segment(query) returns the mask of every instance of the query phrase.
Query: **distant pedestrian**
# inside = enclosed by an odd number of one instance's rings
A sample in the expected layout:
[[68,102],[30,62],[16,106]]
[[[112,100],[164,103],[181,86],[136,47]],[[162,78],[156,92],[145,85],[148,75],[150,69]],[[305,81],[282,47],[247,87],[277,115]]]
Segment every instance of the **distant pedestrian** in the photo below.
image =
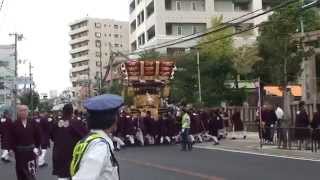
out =
[[7,111],[4,111],[3,115],[0,119],[0,130],[1,148],[2,152],[1,153],[1,159],[2,161],[7,163],[10,162],[10,158],[9,154],[10,148],[10,130],[12,123],[11,117],[9,111],[5,110]]
[[89,115],[88,120],[88,124],[90,131],[89,135],[79,141],[74,149],[73,154],[73,158],[70,171],[72,176],[72,180],[119,180],[120,173],[119,172],[119,165],[117,160],[114,154],[114,148],[112,140],[108,135],[116,130],[117,122],[119,115],[119,109],[123,104],[123,100],[121,97],[114,95],[103,95],[92,98],[88,100],[83,104],[88,111]]
[[299,104],[299,109],[296,113],[295,131],[295,138],[299,141],[300,147],[301,149],[301,144],[305,142],[309,137],[310,139],[310,132],[309,125],[310,127],[309,117],[305,109],[305,102],[303,101],[302,100]]
[[244,130],[244,125],[241,118],[241,114],[239,110],[240,109],[235,109],[235,111],[231,117],[231,123],[233,128],[232,139],[234,140],[238,138],[241,138],[246,139],[247,136],[246,135],[245,128]]

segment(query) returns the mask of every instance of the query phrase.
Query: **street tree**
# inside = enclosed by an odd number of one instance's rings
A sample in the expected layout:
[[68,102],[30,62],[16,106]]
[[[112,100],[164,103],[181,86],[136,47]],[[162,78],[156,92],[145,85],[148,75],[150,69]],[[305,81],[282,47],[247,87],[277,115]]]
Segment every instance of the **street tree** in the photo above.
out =
[[260,34],[258,38],[258,44],[260,55],[263,59],[263,61],[258,61],[254,66],[252,75],[255,77],[260,77],[265,83],[280,84],[285,84],[289,81],[294,82],[298,78],[301,71],[301,66],[302,58],[305,53],[300,53],[296,41],[293,41],[293,37],[297,32],[301,32],[300,19],[302,18],[304,25],[304,31],[310,31],[320,29],[320,18],[318,13],[314,9],[310,9],[303,12],[299,10],[300,6],[299,3],[277,10],[269,17],[269,21],[265,22],[263,26],[260,29]]
[[24,91],[19,97],[19,101],[20,99],[21,104],[27,105],[29,107],[30,111],[32,111],[36,110],[40,102],[40,98],[38,92],[37,92],[33,90],[29,91],[31,90],[28,90]]

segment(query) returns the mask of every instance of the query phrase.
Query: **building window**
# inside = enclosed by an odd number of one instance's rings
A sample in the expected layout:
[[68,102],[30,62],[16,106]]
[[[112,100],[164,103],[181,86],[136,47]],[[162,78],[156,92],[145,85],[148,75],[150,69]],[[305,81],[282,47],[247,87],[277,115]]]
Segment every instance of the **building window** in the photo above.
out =
[[109,37],[111,37],[111,33],[109,33]]
[[197,32],[197,26],[193,26],[192,28],[193,30],[193,34],[196,34]]
[[141,46],[145,44],[145,33],[141,34],[138,38],[138,45]]
[[133,51],[137,50],[137,42],[135,40],[132,44],[131,42],[131,51]]
[[142,24],[144,21],[144,11],[141,11],[137,17],[138,23],[138,25]]
[[107,26],[105,23],[104,25],[105,29]]
[[136,29],[136,20],[132,21],[130,25],[130,30],[132,34]]
[[181,1],[176,1],[176,10],[180,11],[181,9]]
[[119,34],[114,34],[114,38],[119,38]]
[[119,44],[114,44],[114,47],[119,47]]
[[98,61],[96,61],[96,66],[99,67],[100,67],[100,62]]
[[114,29],[119,29],[119,25],[114,25]]
[[196,2],[192,2],[192,10],[195,11],[197,10],[197,6]]
[[182,27],[183,26],[179,25],[177,27],[177,33],[178,35],[182,35]]
[[238,12],[243,11],[249,11],[250,7],[248,6],[250,6],[249,2],[235,1],[234,4],[234,11]]
[[95,26],[97,28],[101,28],[101,23],[97,23],[96,21]]
[[131,2],[129,8],[131,14],[135,9],[135,0],[131,0],[133,1]]
[[100,40],[96,40],[95,44],[97,45],[95,46],[100,48],[101,46],[101,41]]
[[155,36],[155,25],[153,26],[147,31],[147,35],[148,41],[154,38]]
[[96,52],[96,57],[101,57],[101,52]]
[[146,10],[147,18],[151,16],[154,12],[154,1],[152,1],[146,8]]
[[96,32],[95,35],[97,38],[101,38],[101,33],[100,32]]

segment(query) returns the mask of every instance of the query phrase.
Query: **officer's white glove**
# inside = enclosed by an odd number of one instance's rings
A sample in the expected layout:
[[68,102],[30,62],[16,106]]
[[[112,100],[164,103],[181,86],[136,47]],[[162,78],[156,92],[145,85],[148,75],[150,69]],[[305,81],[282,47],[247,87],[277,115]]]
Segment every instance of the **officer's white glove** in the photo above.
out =
[[184,133],[185,129],[183,129],[182,128],[181,133]]

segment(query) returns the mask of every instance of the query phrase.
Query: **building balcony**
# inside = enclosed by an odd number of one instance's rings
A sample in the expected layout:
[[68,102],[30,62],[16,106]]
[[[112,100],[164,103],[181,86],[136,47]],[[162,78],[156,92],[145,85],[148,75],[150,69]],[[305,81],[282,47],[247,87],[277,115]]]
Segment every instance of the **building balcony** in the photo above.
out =
[[82,36],[84,37],[77,38],[69,41],[70,46],[71,45],[81,42],[85,41],[89,41],[89,36]]
[[86,46],[81,47],[73,49],[72,49],[69,51],[71,55],[72,54],[77,53],[82,51],[89,50],[89,46],[88,45]]
[[72,29],[69,33],[70,36],[76,34],[86,31],[89,31],[89,27],[87,26],[83,26],[83,27],[73,30]]
[[89,60],[89,56],[88,55],[84,55],[86,56],[83,56],[75,58],[70,59],[70,63],[75,63],[87,60]]
[[89,69],[89,65],[84,65],[82,66],[74,67],[70,70],[72,74],[72,72],[77,72],[87,70]]
[[75,82],[88,81],[89,80],[89,76],[87,75],[77,75],[79,76],[74,76],[76,77],[72,76],[70,78],[71,82]]

